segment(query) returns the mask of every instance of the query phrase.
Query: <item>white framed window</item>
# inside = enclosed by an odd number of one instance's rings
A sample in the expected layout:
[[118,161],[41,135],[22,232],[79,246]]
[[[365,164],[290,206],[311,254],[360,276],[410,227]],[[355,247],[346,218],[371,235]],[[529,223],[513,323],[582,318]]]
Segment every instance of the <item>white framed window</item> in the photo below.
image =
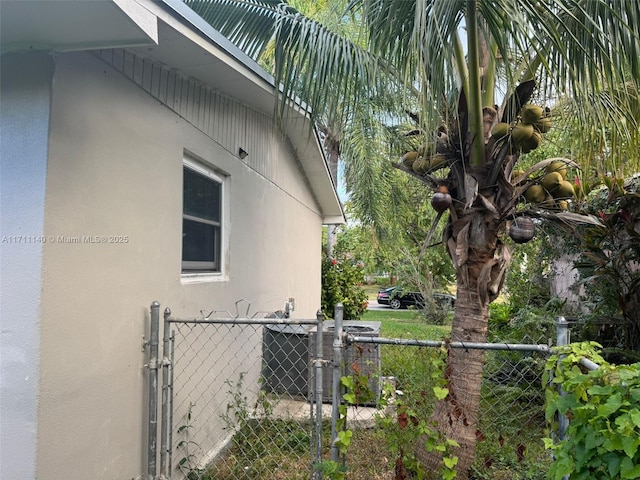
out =
[[183,164],[183,211],[182,234],[182,274],[215,273],[222,273],[223,204],[223,192],[225,181],[223,177],[205,166],[185,157]]

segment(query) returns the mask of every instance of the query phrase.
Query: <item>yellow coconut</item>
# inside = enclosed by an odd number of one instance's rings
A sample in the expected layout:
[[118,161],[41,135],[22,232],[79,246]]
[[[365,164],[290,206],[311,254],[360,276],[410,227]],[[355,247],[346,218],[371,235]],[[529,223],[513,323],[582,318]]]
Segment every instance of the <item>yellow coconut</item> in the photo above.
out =
[[546,196],[546,193],[544,189],[541,185],[534,184],[529,187],[525,190],[524,195],[525,199],[530,203],[538,203],[543,202]]
[[509,133],[509,124],[501,122],[502,123],[498,123],[493,127],[492,132],[492,136],[497,139],[500,139],[506,137]]
[[557,171],[553,171],[546,174],[542,179],[540,183],[544,189],[551,193],[553,193],[560,185],[564,180],[561,174]]
[[410,151],[405,153],[402,157],[402,163],[408,168],[412,168],[413,163],[417,160],[418,156],[418,152],[414,151]]
[[534,131],[531,137],[526,140],[522,142],[523,153],[529,153],[527,152],[537,149],[540,144],[542,140],[542,136],[538,131]]
[[563,211],[564,211],[568,210],[569,206],[569,203],[565,200],[558,200],[557,203],[559,209]]
[[430,169],[434,169],[439,167],[445,164],[446,160],[446,155],[442,154],[435,154],[430,157],[428,163],[428,168]]
[[546,133],[551,129],[552,125],[551,119],[548,117],[543,117],[534,123],[535,128],[540,132],[542,133]]
[[423,157],[418,157],[418,159],[413,162],[412,167],[412,168],[414,172],[419,174],[423,174],[428,170],[429,166],[429,161],[426,159],[421,158]]
[[517,143],[521,143],[521,144],[531,138],[534,133],[534,129],[533,125],[521,123],[517,124],[512,130],[511,134],[513,139]]
[[564,179],[558,186],[553,193],[555,198],[572,198],[574,195],[574,188],[572,183]]
[[541,117],[543,113],[543,108],[536,105],[528,104],[521,108],[520,114],[522,122],[528,124],[532,124],[538,121]]
[[565,179],[567,174],[567,166],[565,162],[561,161],[554,161],[547,165],[546,170],[547,173],[557,172],[561,174],[562,178]]

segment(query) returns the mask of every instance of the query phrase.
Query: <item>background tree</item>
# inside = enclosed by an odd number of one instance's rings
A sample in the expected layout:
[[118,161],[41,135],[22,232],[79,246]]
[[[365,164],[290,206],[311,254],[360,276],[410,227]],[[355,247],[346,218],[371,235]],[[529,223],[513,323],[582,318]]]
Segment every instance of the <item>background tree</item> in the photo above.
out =
[[596,192],[585,207],[601,217],[604,225],[587,227],[576,245],[581,254],[576,264],[581,276],[580,285],[584,287],[582,299],[588,309],[586,316],[596,328],[588,328],[582,333],[585,338],[597,340],[607,347],[602,353],[619,362],[633,363],[640,360],[640,177],[636,176],[626,181],[604,178],[605,187]]
[[[457,299],[451,339],[483,342],[487,334],[488,305],[499,294],[511,256],[512,243],[506,236],[507,230],[521,242],[524,234],[531,233],[533,223],[520,220],[525,217],[554,219],[569,223],[584,219],[563,210],[563,204],[545,196],[522,208],[521,196],[533,185],[541,182],[546,164],[540,164],[520,177],[512,174],[523,149],[533,149],[551,124],[544,110],[526,107],[534,92],[541,98],[560,96],[571,98],[586,112],[582,117],[590,123],[609,116],[619,138],[628,139],[635,125],[626,97],[634,96],[637,88],[620,89],[619,108],[610,109],[606,102],[592,102],[601,93],[628,84],[636,85],[640,76],[639,3],[614,0],[355,0],[349,3],[344,18],[356,18],[363,32],[356,43],[302,16],[287,4],[266,0],[194,0],[188,3],[207,20],[254,56],[274,38],[275,77],[283,86],[278,111],[295,98],[302,98],[311,108],[312,114],[339,128],[341,133],[357,128],[373,134],[379,130],[366,125],[370,119],[383,124],[415,121],[413,136],[422,139],[423,149],[414,151],[424,164],[409,168],[407,159],[396,166],[437,191],[439,217],[446,217],[443,241],[456,269]],[[449,395],[436,405],[434,419],[442,433],[458,442],[458,478],[465,478],[475,453],[476,428],[483,360],[481,352],[450,350],[447,371]],[[437,471],[438,457],[419,456],[428,471]],[[554,194],[558,186],[548,181],[544,188]],[[246,11],[246,15],[226,15],[233,8]],[[500,134],[491,135],[496,123],[503,123]],[[466,50],[460,34],[466,34]],[[624,140],[611,147],[623,146]]]

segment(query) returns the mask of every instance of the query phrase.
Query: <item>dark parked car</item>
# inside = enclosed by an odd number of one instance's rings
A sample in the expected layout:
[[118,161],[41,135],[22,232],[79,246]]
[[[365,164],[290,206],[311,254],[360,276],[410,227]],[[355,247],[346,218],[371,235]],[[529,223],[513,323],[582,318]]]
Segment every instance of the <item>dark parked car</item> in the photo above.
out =
[[[377,298],[377,303],[383,305],[388,305],[393,309],[407,308],[409,306],[414,306],[418,308],[423,308],[425,304],[424,296],[420,292],[410,291],[404,291],[396,287],[389,287],[379,291]],[[455,306],[455,296],[448,294],[433,292],[434,301],[441,307],[452,308]]]

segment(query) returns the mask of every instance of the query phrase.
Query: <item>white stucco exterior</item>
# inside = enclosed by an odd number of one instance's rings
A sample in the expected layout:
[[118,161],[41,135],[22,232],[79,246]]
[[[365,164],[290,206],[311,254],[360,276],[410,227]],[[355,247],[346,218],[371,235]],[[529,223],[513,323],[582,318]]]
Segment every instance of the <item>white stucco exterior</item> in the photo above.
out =
[[[152,32],[159,46],[145,58],[145,47],[74,49],[33,53],[5,52],[2,57],[1,191],[2,273],[2,417],[0,478],[53,480],[118,479],[143,478],[146,464],[147,354],[142,348],[142,336],[148,336],[150,302],[157,300],[179,317],[196,317],[201,309],[234,311],[237,299],[248,299],[256,311],[281,310],[287,298],[294,297],[297,318],[312,318],[320,305],[321,227],[342,214],[318,145],[309,141],[308,131],[294,126],[285,135],[274,129],[274,121],[259,102],[237,98],[214,83],[211,71],[203,72],[204,81],[161,62],[163,41],[179,37],[182,45],[191,45],[185,23],[174,20],[172,11],[152,2],[134,2],[145,9],[143,32]],[[195,278],[181,274],[182,217],[182,172],[185,155],[213,169],[225,177],[223,273]],[[185,88],[169,92],[167,85],[179,80]],[[242,160],[238,155],[239,147],[250,154]],[[296,127],[305,138],[292,136]],[[150,26],[150,15],[161,20]]]
[[44,233],[45,188],[47,168],[50,91],[53,66],[48,55],[36,54],[24,58],[16,56],[3,59],[0,96],[0,160],[0,235],[2,239],[0,246],[0,316],[2,323],[0,334],[0,362],[1,368],[0,401],[0,478],[34,478],[36,444],[40,354],[39,349],[41,318],[41,297],[43,245],[40,241]]

